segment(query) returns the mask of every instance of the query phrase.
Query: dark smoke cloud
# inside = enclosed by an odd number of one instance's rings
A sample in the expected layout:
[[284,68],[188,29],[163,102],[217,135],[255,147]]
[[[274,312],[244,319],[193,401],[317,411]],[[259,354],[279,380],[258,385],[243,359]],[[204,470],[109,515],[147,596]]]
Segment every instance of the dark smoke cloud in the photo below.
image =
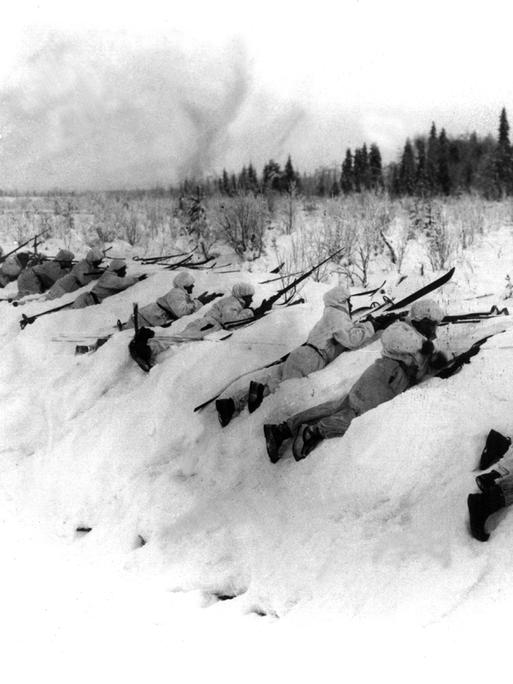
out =
[[178,35],[157,39],[146,45],[126,36],[100,34],[35,36],[9,83],[0,90],[0,187],[10,189],[109,189],[166,185],[190,177],[235,170],[251,161],[259,171],[271,157],[283,165],[289,152],[300,171],[324,164],[340,164],[346,148],[372,142],[380,144],[385,160],[396,158],[407,136],[428,131],[432,119],[455,134],[476,128],[476,118],[483,122],[477,131],[494,130],[497,113],[472,111],[455,122],[454,112],[403,110],[391,106],[360,109],[357,102],[335,107],[282,99],[277,91],[270,95],[255,82],[250,60],[242,42],[235,40],[221,47],[190,46]]
[[185,47],[172,39],[150,46],[129,46],[116,37],[109,39],[95,35],[70,35],[50,34],[26,56],[10,83],[0,91],[0,181],[3,187],[26,189],[45,189],[55,187],[81,189],[104,189],[174,183],[184,178],[221,170],[226,164],[238,167],[252,158],[260,164],[268,157],[285,154],[287,140],[305,114],[300,107],[290,103],[280,105],[256,90],[252,80],[250,64],[243,45],[235,40],[227,46],[206,52]]

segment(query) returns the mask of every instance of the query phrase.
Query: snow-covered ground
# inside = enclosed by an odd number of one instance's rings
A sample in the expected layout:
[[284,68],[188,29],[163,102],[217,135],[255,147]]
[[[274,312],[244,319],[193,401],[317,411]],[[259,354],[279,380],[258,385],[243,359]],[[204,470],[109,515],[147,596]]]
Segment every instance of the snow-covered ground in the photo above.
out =
[[[213,406],[194,414],[193,408],[222,389],[233,377],[274,360],[301,343],[320,314],[327,284],[309,282],[303,291],[304,305],[280,309],[225,341],[206,340],[173,347],[146,376],[128,357],[129,331],[117,333],[93,355],[74,356],[75,343],[109,331],[118,319],[127,320],[134,300],[142,306],[170,288],[175,273],[130,262],[129,272],[147,271],[151,277],[99,306],[49,315],[20,331],[18,320],[57,303],[30,302],[20,309],[1,303],[0,405],[0,513],[4,527],[0,612],[3,624],[7,681],[252,681],[369,679],[431,681],[439,672],[474,675],[490,671],[490,657],[501,657],[501,633],[513,608],[513,517],[505,510],[488,544],[475,542],[467,532],[466,495],[474,489],[474,470],[490,427],[512,435],[513,322],[507,317],[472,325],[456,325],[440,330],[440,345],[458,352],[491,331],[501,330],[455,378],[430,380],[355,420],[344,438],[326,441],[307,459],[297,464],[289,454],[274,466],[267,460],[262,425],[344,392],[379,354],[380,342],[341,356],[321,373],[285,383],[251,415],[246,412],[221,430]],[[449,313],[486,309],[500,299],[512,262],[513,235],[506,227],[486,236],[457,261],[453,280],[434,295]],[[256,303],[273,292],[277,284],[257,285],[267,273],[221,274],[197,271],[197,290],[227,290],[241,276],[256,284]],[[412,250],[402,269],[409,277],[394,289],[397,274],[388,275],[387,291],[401,297],[435,277],[431,271],[420,277],[417,252]],[[175,323],[172,332],[182,329],[191,318]],[[372,275],[371,283],[382,281],[383,271]],[[485,662],[474,656],[488,650]]]

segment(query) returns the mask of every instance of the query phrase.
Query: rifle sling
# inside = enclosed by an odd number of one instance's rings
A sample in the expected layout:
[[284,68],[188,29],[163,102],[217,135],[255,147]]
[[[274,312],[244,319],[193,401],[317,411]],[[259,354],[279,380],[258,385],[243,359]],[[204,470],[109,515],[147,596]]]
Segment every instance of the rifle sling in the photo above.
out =
[[156,302],[157,306],[162,310],[171,321],[175,321],[179,318],[171,311],[165,307],[157,301]]
[[312,349],[325,361],[324,355],[323,355],[322,351],[315,346],[307,342],[306,342],[301,345],[301,346],[306,347],[308,347]]

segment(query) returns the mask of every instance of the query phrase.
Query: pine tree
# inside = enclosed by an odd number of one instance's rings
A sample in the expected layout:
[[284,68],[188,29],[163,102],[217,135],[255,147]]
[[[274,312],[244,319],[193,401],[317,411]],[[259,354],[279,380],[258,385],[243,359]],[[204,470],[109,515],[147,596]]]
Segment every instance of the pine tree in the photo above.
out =
[[298,177],[294,170],[291,159],[291,156],[289,155],[286,162],[284,169],[283,176],[283,189],[289,193],[293,188],[297,188],[298,181]]
[[451,183],[449,171],[449,146],[445,130],[443,127],[438,140],[438,157],[437,180],[437,184],[443,194],[449,195],[451,191]]
[[427,148],[427,163],[426,167],[427,183],[427,189],[430,194],[437,194],[439,189],[438,184],[438,137],[435,125],[433,121],[430,131]]
[[499,134],[496,152],[496,158],[495,162],[496,168],[496,176],[498,184],[498,192],[499,196],[512,194],[513,190],[513,165],[512,150],[509,138],[509,125],[505,108],[501,111],[499,126]]
[[229,177],[227,172],[226,169],[223,169],[222,176],[222,190],[223,194],[227,195],[231,194]]
[[343,193],[346,194],[353,192],[354,188],[354,182],[353,159],[350,147],[349,149],[348,147],[344,161],[342,165],[340,181],[340,186]]
[[405,194],[410,195],[414,194],[415,188],[416,173],[415,160],[413,149],[410,139],[408,138],[405,144],[401,161],[399,172],[399,186],[401,194]]
[[422,137],[417,137],[414,142],[416,152],[417,162],[415,185],[415,193],[421,196],[425,196],[428,186],[427,166],[426,147],[425,139]]
[[353,171],[354,187],[354,191],[361,192],[363,188],[364,172],[364,161],[362,151],[359,147],[355,151],[353,161]]
[[381,154],[377,144],[373,143],[370,148],[369,157],[369,166],[370,188],[374,190],[378,190],[382,189],[384,185],[383,178]]
[[259,183],[257,173],[251,162],[249,164],[247,173],[248,179],[249,190],[255,193],[257,193],[259,189]]
[[361,151],[361,159],[362,169],[361,173],[362,179],[361,177],[362,189],[369,190],[371,186],[371,181],[369,163],[369,156],[366,143],[363,144]]
[[249,189],[248,176],[248,174],[246,166],[243,166],[238,178],[238,185],[239,189],[245,192]]
[[282,174],[280,165],[272,159],[264,166],[263,172],[263,185],[265,190],[271,190],[280,191],[281,187],[281,180]]

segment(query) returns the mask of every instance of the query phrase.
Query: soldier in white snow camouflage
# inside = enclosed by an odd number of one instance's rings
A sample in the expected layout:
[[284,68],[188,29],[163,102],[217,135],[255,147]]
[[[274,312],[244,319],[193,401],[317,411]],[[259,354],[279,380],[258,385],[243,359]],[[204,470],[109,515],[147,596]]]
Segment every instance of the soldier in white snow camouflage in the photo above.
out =
[[40,294],[49,290],[54,283],[60,278],[67,274],[71,270],[74,254],[67,250],[61,248],[54,259],[45,261],[40,264],[25,268],[20,274],[17,281],[18,289],[17,298],[32,294]]
[[219,419],[222,426],[227,425],[233,416],[241,412],[249,402],[249,411],[253,412],[260,405],[263,398],[274,392],[283,380],[304,377],[325,367],[339,356],[342,352],[359,348],[373,337],[383,319],[375,319],[374,324],[370,322],[354,323],[351,318],[350,307],[350,293],[344,286],[336,286],[324,294],[324,311],[321,318],[312,329],[305,343],[291,352],[287,359],[281,364],[257,372],[248,378],[250,386],[237,390],[232,387],[227,388],[216,402]]
[[100,268],[101,263],[105,257],[99,249],[92,249],[87,253],[86,257],[73,266],[70,272],[62,277],[54,283],[47,293],[45,299],[52,300],[60,297],[67,293],[72,292],[79,289],[93,280],[99,278],[103,272]]
[[[182,271],[176,275],[173,281],[174,287],[162,297],[138,310],[138,322],[139,326],[158,327],[166,327],[182,317],[196,312],[204,305],[210,302],[217,295],[204,293],[197,298],[192,297],[195,280],[191,273],[187,271]],[[122,329],[134,328],[133,315],[129,321],[122,325]]]
[[[213,304],[204,316],[193,321],[180,333],[180,339],[201,340],[208,333],[222,329],[226,323],[251,319],[255,315],[251,305],[254,293],[254,287],[249,283],[239,282],[233,285],[231,295],[223,297]],[[154,332],[143,327],[135,337],[132,345],[135,354],[141,358],[149,359],[161,352],[166,350],[176,343],[172,340],[153,339]]]
[[[273,463],[279,459],[278,451],[282,443],[289,438],[294,438],[293,453],[296,460],[304,458],[324,439],[344,435],[353,419],[380,404],[393,398],[421,380],[430,373],[440,369],[447,363],[447,356],[435,350],[432,340],[436,335],[436,325],[444,317],[439,307],[430,300],[426,300],[410,311],[409,322],[396,321],[384,331],[381,340],[383,349],[382,356],[367,369],[346,395],[341,398],[315,406],[293,416],[284,423],[278,425],[268,424],[264,426],[268,454]],[[424,334],[417,329],[420,322],[424,322]]]
[[106,270],[99,279],[90,292],[87,292],[79,296],[73,303],[70,308],[75,309],[82,308],[100,303],[107,298],[125,290],[140,281],[146,278],[146,274],[140,276],[126,277],[127,268],[123,259],[113,259]]

